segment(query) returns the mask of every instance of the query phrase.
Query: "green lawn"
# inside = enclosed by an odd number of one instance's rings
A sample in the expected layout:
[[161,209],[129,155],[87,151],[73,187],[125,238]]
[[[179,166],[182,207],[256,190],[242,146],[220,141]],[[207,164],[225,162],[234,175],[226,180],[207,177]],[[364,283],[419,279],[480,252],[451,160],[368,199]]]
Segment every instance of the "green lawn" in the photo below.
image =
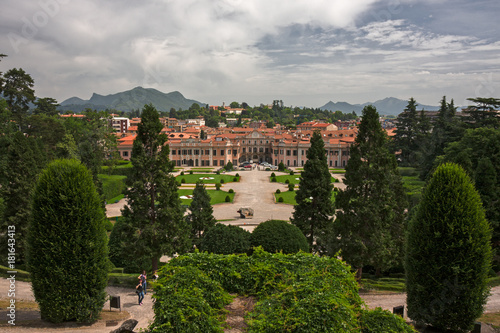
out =
[[[297,184],[300,183],[300,175],[298,174],[294,174],[296,175],[282,175],[276,176],[276,179],[278,183],[286,183],[286,181],[287,179],[289,183],[293,183]],[[338,181],[333,177],[331,177],[331,182],[333,183]],[[269,179],[271,182],[272,177],[270,177]]]
[[190,170],[194,172],[210,172],[214,170],[213,168],[191,168]]
[[[206,174],[186,174],[184,175],[180,175],[176,177],[176,179],[179,183],[184,177],[186,185],[187,184],[195,184],[198,180],[202,180],[204,184],[211,184],[220,183],[223,178],[224,182],[224,183],[228,183],[232,182],[235,177],[234,175],[228,175]],[[209,179],[199,179],[201,178],[211,178]]]
[[[295,199],[297,187],[295,187],[295,191],[289,191],[287,190],[282,192],[278,194],[274,192],[275,199],[277,203],[288,204],[295,205],[297,204]],[[336,201],[335,200],[336,192],[332,192],[332,202]],[[281,197],[283,198],[283,202],[279,202],[279,201],[280,196]]]
[[120,195],[123,194],[126,189],[125,180],[127,176],[120,175],[116,175],[98,174],[98,178],[101,180],[103,193],[106,201],[110,203],[114,202],[115,198]]
[[341,169],[331,168],[328,170],[332,173],[337,174],[343,174],[345,173],[345,169]]
[[[226,196],[229,196],[232,202],[234,198],[235,193],[229,193],[225,191],[219,190],[220,191],[214,190],[209,190],[208,188],[207,193],[210,195],[211,199],[210,203],[212,205],[220,203],[224,203],[225,201]],[[192,195],[193,191],[193,189],[179,189],[178,192],[179,196],[183,196]],[[183,205],[190,205],[192,201],[192,199],[181,199]]]

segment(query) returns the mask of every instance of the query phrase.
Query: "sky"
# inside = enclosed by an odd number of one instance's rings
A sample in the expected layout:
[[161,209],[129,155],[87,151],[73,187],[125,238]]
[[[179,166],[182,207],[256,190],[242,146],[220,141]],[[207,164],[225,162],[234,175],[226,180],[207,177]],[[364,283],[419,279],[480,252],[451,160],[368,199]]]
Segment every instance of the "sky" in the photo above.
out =
[[0,12],[0,52],[9,56],[0,61],[0,72],[13,68],[22,68],[34,78],[37,97],[51,97],[60,102],[74,96],[88,100],[94,92],[104,96],[140,86],[166,92],[179,91],[187,98],[214,105],[235,101],[251,105],[268,104],[277,99],[289,106],[319,107],[330,101],[356,103],[373,102],[390,96],[406,100],[413,96],[419,104],[438,105],[442,97],[453,98],[456,105],[468,105],[467,98],[484,97],[500,97],[500,1],[496,0],[261,0],[111,0],[107,1],[89,0],[3,0]]

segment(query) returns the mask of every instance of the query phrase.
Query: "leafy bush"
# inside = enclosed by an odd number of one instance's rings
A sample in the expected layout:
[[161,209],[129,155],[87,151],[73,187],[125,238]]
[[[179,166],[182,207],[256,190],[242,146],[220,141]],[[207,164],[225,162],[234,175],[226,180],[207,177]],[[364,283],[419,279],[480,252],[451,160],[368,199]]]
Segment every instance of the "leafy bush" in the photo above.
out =
[[111,199],[116,197],[121,194],[125,192],[126,188],[125,179],[119,176],[115,176],[99,175],[99,179],[101,180],[102,184],[102,189],[105,200],[109,201]]
[[289,178],[288,180],[287,178],[285,181],[285,184],[289,184],[290,182]]
[[240,177],[239,173],[236,173],[235,176],[239,178]]
[[226,183],[225,182],[224,179],[221,179],[220,182],[222,184]]
[[225,202],[231,202],[231,199],[229,195],[228,194],[225,198]]
[[222,254],[244,253],[248,252],[250,245],[250,233],[247,231],[237,226],[220,224],[220,222],[208,230],[204,235],[201,242],[200,249],[202,251],[207,251],[211,253]]
[[417,331],[407,324],[403,318],[394,315],[390,312],[386,310],[382,310],[381,308],[377,308],[374,310],[362,310],[360,320],[362,333],[378,333],[382,332],[387,333],[416,333]]
[[226,166],[225,167],[226,170],[229,171],[233,170],[233,166],[232,162],[228,162]]
[[184,178],[181,179],[181,184],[185,184],[186,183],[186,179]]
[[281,192],[280,188],[279,190],[278,188],[275,193],[278,194],[282,193]]
[[271,174],[271,177],[276,177],[276,175],[273,171]]
[[235,176],[233,179],[233,182],[237,182],[238,180],[237,176],[236,178]]
[[292,175],[294,175],[294,171],[292,169],[289,174]]
[[41,173],[34,192],[32,206],[33,218],[30,223],[28,233],[28,262],[34,296],[39,306],[42,318],[52,322],[75,321],[82,322],[93,322],[97,320],[106,298],[105,288],[107,283],[107,275],[109,267],[107,245],[107,237],[104,225],[105,214],[90,171],[78,161],[74,160],[55,160]]
[[215,184],[216,190],[219,191],[221,187],[221,182],[220,184],[219,182]]
[[282,203],[283,201],[284,203],[284,198],[283,197],[279,197],[278,200],[278,202]]
[[229,189],[228,193],[234,193],[234,190],[233,189]]
[[184,175],[184,171],[181,171],[180,175],[183,176]]
[[216,172],[217,175],[220,175],[220,171],[218,169]]
[[284,162],[280,162],[278,166],[278,171],[285,171],[286,168],[284,164],[282,163]]
[[106,231],[111,232],[113,228],[113,224],[110,220],[106,218],[104,221],[104,223]]
[[272,177],[271,180],[271,182],[277,182],[277,178],[276,177]]
[[264,171],[268,171],[272,170],[268,167],[264,169],[266,170]]
[[192,169],[191,171],[190,169],[189,174],[192,175],[193,173]]
[[227,304],[231,301],[231,296],[223,289],[219,283],[209,278],[205,273],[194,267],[167,267],[161,270],[161,276],[155,285],[155,297],[156,301],[153,307],[155,314],[155,318],[153,322],[149,327],[149,332],[223,332],[221,327],[223,322],[222,320],[223,306]]
[[282,220],[268,220],[258,225],[251,234],[251,246],[256,247],[261,246],[266,251],[272,253],[281,251],[286,254],[291,253],[295,253],[301,250],[305,252],[309,252],[309,248],[307,240],[298,227],[297,227]]
[[295,184],[293,183],[289,183],[288,186],[288,191],[294,191]]

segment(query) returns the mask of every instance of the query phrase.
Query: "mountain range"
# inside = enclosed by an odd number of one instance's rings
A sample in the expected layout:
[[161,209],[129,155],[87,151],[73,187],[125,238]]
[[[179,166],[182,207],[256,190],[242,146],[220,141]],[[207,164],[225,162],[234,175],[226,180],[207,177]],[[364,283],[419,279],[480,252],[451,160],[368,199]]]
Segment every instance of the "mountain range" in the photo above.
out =
[[59,109],[61,111],[72,111],[78,113],[88,108],[100,110],[113,109],[126,112],[143,108],[145,104],[152,103],[158,111],[169,111],[172,107],[176,110],[180,108],[184,110],[189,108],[194,102],[201,106],[206,104],[195,100],[187,99],[178,91],[168,93],[164,93],[152,88],[137,87],[130,90],[104,96],[94,93],[90,99],[86,100],[76,97],[72,97],[61,102]]
[[[397,115],[404,111],[409,101],[398,99],[393,97],[389,97],[375,102],[370,102],[362,104],[352,104],[345,102],[334,102],[330,101],[326,104],[319,108],[323,110],[336,111],[341,111],[344,113],[350,113],[355,111],[358,116],[360,116],[364,107],[368,105],[372,105],[376,107],[377,110],[380,115]],[[439,106],[419,105],[417,106],[417,110],[435,111],[439,110]]]

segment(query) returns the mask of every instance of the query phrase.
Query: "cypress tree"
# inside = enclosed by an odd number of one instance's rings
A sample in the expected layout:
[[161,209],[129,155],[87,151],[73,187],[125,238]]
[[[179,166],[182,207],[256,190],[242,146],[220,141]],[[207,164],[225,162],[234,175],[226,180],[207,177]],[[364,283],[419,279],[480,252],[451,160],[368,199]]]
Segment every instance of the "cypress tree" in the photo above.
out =
[[402,165],[414,165],[416,161],[416,157],[415,155],[418,149],[417,135],[418,133],[418,120],[419,120],[416,108],[418,104],[416,102],[413,98],[410,98],[407,106],[403,112],[398,117],[398,121],[396,133],[393,139],[395,148],[401,151],[400,157]]
[[357,137],[350,150],[350,158],[346,167],[345,179],[346,189],[339,191],[336,200],[337,215],[333,225],[333,233],[330,239],[330,250],[332,255],[341,250],[341,257],[357,270],[357,278],[361,278],[363,266],[371,265],[380,270],[387,269],[401,263],[404,240],[404,231],[405,209],[407,205],[406,198],[398,171],[395,156],[389,152],[387,145],[387,135],[380,125],[378,113],[373,106],[366,106],[364,110]]
[[408,316],[418,322],[428,324],[439,329],[449,329],[455,332],[465,332],[472,328],[474,321],[481,315],[488,296],[487,277],[491,263],[490,228],[485,216],[480,197],[464,170],[456,164],[448,163],[438,167],[426,187],[416,213],[410,222],[407,237],[405,266],[406,269]]
[[208,229],[216,224],[216,220],[213,215],[213,209],[210,203],[210,197],[208,194],[202,181],[198,181],[193,192],[193,199],[190,206],[190,214],[186,217],[189,223],[191,228],[191,236],[194,244],[199,245],[199,240],[202,236]]
[[105,215],[90,171],[77,160],[55,160],[40,175],[33,197],[33,217],[28,230],[28,264],[34,295],[40,309],[42,319],[57,322],[67,321],[92,322],[97,320],[106,298],[105,288],[107,284],[108,263],[107,250],[107,237],[104,223]]
[[123,221],[131,227],[126,229],[132,232],[123,240],[128,242],[130,251],[138,257],[148,255],[151,259],[152,271],[157,270],[159,258],[163,255],[172,255],[177,252],[185,252],[189,245],[189,228],[183,216],[184,212],[177,191],[177,182],[171,173],[174,167],[173,163],[169,160],[169,148],[166,143],[167,139],[166,135],[161,133],[163,126],[160,121],[158,111],[150,104],[144,106],[141,116],[141,121],[138,126],[137,136],[134,141],[131,159],[133,170],[129,189],[126,194],[128,201],[122,212]]
[[294,208],[293,216],[290,221],[300,229],[308,241],[309,247],[315,251],[324,251],[324,246],[328,226],[331,222],[331,217],[334,211],[333,204],[331,199],[333,188],[331,181],[331,176],[328,167],[324,143],[320,133],[316,130],[311,138],[310,143],[311,145],[306,154],[307,160],[304,166],[304,170],[301,174],[299,188],[296,192],[296,200],[297,204]]

